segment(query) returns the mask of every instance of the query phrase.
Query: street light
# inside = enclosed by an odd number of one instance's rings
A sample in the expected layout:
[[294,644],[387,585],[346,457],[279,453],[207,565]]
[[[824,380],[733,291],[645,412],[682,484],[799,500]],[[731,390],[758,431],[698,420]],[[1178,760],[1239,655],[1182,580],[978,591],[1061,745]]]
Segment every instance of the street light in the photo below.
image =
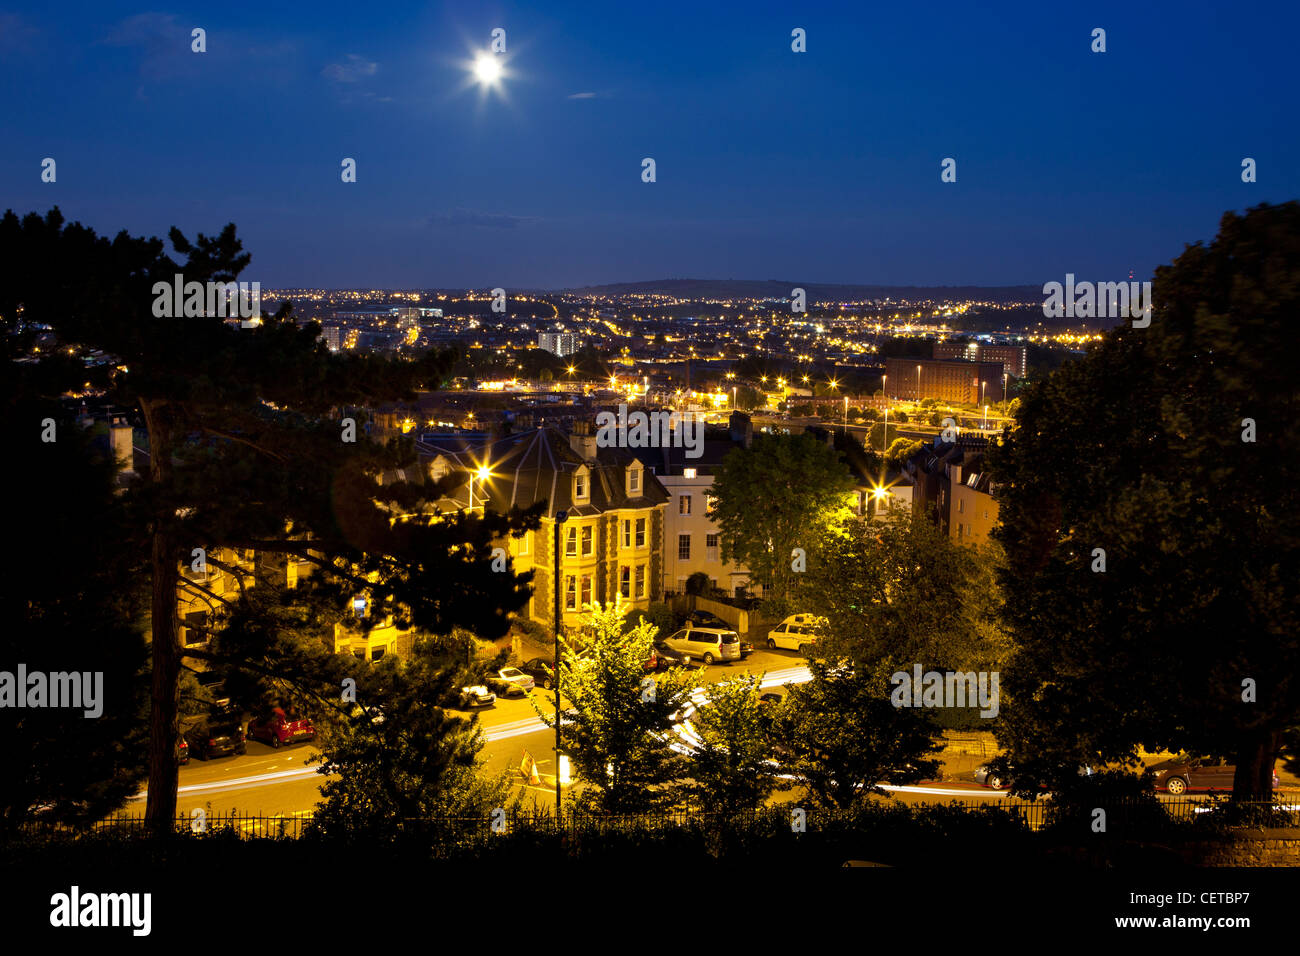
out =
[[555,648],[554,665],[555,710],[556,794],[556,823],[561,824],[562,795],[560,767],[561,755],[561,719],[560,650],[562,626],[561,599],[561,565],[560,561],[561,535],[561,527],[567,519],[567,512],[562,510],[555,514],[554,524],[553,573]]

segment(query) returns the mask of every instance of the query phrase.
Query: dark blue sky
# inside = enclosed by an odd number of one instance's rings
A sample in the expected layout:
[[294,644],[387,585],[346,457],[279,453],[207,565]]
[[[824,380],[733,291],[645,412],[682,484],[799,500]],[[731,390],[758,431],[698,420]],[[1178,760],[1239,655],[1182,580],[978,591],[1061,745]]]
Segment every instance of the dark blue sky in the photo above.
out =
[[[1212,238],[1223,211],[1300,197],[1296,3],[793,4],[602,3],[440,3],[184,4],[149,10],[96,2],[9,6],[0,12],[0,205],[25,212],[59,204],[67,216],[102,230],[213,232],[233,219],[254,261],[242,278],[273,286],[560,286],[669,277],[742,278],[901,284],[1040,284],[1070,272],[1093,280],[1145,276],[1191,241]],[[508,62],[502,97],[465,87],[466,63],[496,26],[507,29]],[[940,183],[940,161],[951,155],[958,163],[956,184]],[[189,52],[193,26],[207,29],[207,54]],[[342,157],[358,160],[358,182],[340,182]],[[1090,53],[1092,28],[1106,28],[1108,53]],[[40,183],[40,162],[56,158],[58,183]],[[1257,159],[1259,182],[1242,184],[1239,163]],[[792,28],[807,30],[808,53],[790,52]],[[640,162],[656,159],[658,182],[642,183]]]

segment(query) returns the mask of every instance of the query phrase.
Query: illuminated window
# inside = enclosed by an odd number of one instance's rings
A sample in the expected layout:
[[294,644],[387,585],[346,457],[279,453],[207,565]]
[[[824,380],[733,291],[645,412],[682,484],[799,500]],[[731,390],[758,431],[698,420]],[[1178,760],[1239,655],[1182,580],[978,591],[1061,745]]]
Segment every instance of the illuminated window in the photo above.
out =
[[566,591],[565,604],[566,610],[576,610],[576,580],[574,576],[570,575],[566,577]]
[[683,471],[683,477],[687,479],[693,479],[697,477],[697,469],[693,468],[685,468]]
[[590,556],[593,554],[593,528],[589,525],[581,528],[582,546],[582,556]]
[[691,495],[681,495],[679,498],[679,515],[691,515]]
[[567,529],[565,553],[566,557],[577,557],[577,530],[574,526]]

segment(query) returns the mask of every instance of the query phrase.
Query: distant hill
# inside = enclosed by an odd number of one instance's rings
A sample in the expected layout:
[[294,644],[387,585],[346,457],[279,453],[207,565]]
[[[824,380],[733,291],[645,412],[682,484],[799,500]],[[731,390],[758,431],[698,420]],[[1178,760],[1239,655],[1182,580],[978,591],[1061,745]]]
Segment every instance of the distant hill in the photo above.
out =
[[809,301],[854,301],[889,298],[912,300],[1018,302],[1041,302],[1043,295],[1041,286],[900,286],[833,284],[778,280],[661,279],[563,289],[566,293],[592,295],[661,294],[693,299],[762,298],[788,298],[793,287],[804,287]]

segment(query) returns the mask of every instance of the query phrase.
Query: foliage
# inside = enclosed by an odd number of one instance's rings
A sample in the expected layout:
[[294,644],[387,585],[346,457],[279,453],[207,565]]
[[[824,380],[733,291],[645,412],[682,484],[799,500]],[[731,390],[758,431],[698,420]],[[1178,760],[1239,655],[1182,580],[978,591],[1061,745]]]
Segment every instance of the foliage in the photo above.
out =
[[[1192,245],[1155,275],[1151,326],[1115,330],[1081,359],[1022,391],[1014,432],[990,457],[1001,484],[1000,535],[1006,550],[1007,621],[1017,644],[1005,694],[1003,742],[1020,762],[1100,763],[1132,761],[1138,748],[1228,755],[1236,766],[1235,799],[1268,799],[1277,746],[1300,712],[1300,609],[1293,584],[1300,575],[1300,450],[1288,431],[1300,412],[1300,384],[1289,361],[1290,327],[1300,307],[1300,203],[1225,214],[1213,243]],[[1244,440],[1247,418],[1255,425],[1254,441]]]
[[759,697],[761,676],[747,673],[708,686],[708,702],[694,711],[692,723],[701,740],[690,771],[693,782],[690,794],[692,806],[703,811],[716,809],[741,810],[759,808],[776,787],[776,767],[773,763],[767,723]]
[[[572,710],[561,727],[561,749],[569,756],[577,776],[589,785],[579,799],[583,807],[611,813],[643,812],[676,804],[681,793],[689,761],[673,750],[675,717],[686,703],[694,687],[692,671],[680,668],[655,678],[647,675],[643,665],[650,655],[656,629],[644,619],[629,630],[626,625],[626,609],[619,598],[614,605],[594,605],[586,616],[582,651],[562,637],[559,685]],[[534,709],[548,726],[554,727],[555,716],[534,703]]]
[[781,760],[783,772],[792,773],[816,807],[847,809],[861,807],[872,794],[886,794],[880,783],[909,784],[931,777],[938,771],[939,761],[929,756],[942,748],[932,740],[938,729],[923,710],[897,708],[890,702],[887,678],[841,658],[809,660],[810,682],[792,685],[773,720],[773,732],[788,750]]
[[798,547],[811,557],[846,509],[846,495],[854,486],[839,454],[807,433],[796,435],[756,435],[751,448],[734,448],[727,456],[713,483],[714,504],[711,513],[720,530],[724,562],[731,559],[748,568],[752,579],[764,586],[765,595],[777,599],[792,599],[800,573],[792,568],[792,553]]

